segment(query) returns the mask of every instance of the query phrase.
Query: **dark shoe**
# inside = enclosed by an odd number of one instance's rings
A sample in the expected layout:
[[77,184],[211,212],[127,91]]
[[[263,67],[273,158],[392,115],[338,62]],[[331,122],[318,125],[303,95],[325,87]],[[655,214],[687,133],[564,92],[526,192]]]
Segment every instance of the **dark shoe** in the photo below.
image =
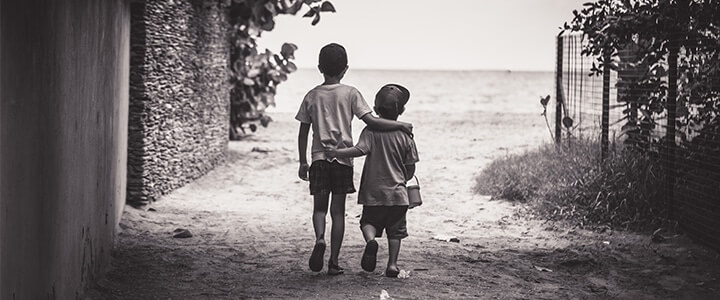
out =
[[399,270],[395,269],[386,269],[385,274],[386,277],[397,278],[400,272]]
[[309,260],[309,266],[312,271],[317,272],[321,271],[323,267],[323,259],[326,246],[324,243],[316,243],[313,249],[311,256]]
[[337,275],[344,274],[344,269],[338,265],[334,264],[330,261],[328,263],[328,275]]
[[371,272],[375,270],[376,264],[376,258],[378,247],[376,240],[372,240],[367,242],[362,256],[361,263],[362,269],[366,271]]

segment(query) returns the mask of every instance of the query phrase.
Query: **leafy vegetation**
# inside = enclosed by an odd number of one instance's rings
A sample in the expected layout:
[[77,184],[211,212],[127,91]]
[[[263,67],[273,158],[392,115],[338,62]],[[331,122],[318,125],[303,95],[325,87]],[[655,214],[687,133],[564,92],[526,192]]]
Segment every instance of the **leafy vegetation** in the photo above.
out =
[[[659,225],[667,215],[668,199],[664,194],[669,175],[677,173],[676,190],[680,199],[692,193],[710,196],[717,193],[720,173],[716,171],[720,164],[720,17],[720,0],[601,0],[585,3],[581,11],[574,11],[574,20],[563,25],[563,31],[581,32],[587,42],[583,47],[582,54],[597,57],[589,76],[603,75],[605,67],[618,72],[618,101],[625,104],[623,132],[626,146],[611,151],[605,160],[600,159],[598,142],[568,137],[569,142],[561,145],[546,145],[538,150],[497,160],[489,165],[477,179],[476,192],[504,199],[529,202],[543,215],[551,219],[573,220],[582,225],[609,225],[615,227],[646,229]],[[663,169],[660,152],[663,144],[679,146],[672,169]],[[661,129],[667,126],[663,120],[677,128],[676,136],[663,137]],[[678,85],[675,107],[668,100],[669,87]],[[670,83],[669,66],[677,63],[677,80]]]
[[[601,75],[605,63],[619,74],[618,89],[624,91],[617,100],[628,105],[624,112],[626,120],[623,130],[628,136],[627,142],[643,150],[658,150],[652,145],[660,143],[660,139],[653,136],[652,132],[662,126],[657,120],[668,117],[667,104],[669,53],[674,52],[678,54],[678,95],[674,121],[683,146],[689,147],[694,137],[703,136],[704,132],[717,130],[705,127],[718,125],[720,106],[720,0],[602,0],[585,3],[582,11],[574,11],[573,22],[564,24],[563,29],[583,33],[589,41],[581,53],[597,57],[597,64],[593,64],[591,75]],[[605,61],[604,56],[611,57],[610,61]]]
[[663,190],[655,188],[664,183],[663,172],[657,167],[656,158],[640,155],[634,151],[617,150],[611,151],[605,160],[601,162],[599,153],[600,149],[599,143],[591,140],[573,139],[560,146],[546,144],[536,150],[516,155],[511,155],[494,161],[482,171],[477,178],[475,189],[476,193],[492,195],[496,198],[526,202],[547,219],[571,221],[581,226],[607,225],[615,228],[636,229],[650,229],[664,221],[666,205]]
[[283,44],[279,55],[269,50],[258,51],[256,41],[264,31],[271,31],[275,25],[274,18],[281,14],[295,15],[305,7],[309,10],[302,17],[312,18],[312,25],[316,25],[320,20],[322,12],[335,12],[335,8],[329,1],[313,0],[226,0],[224,4],[229,6],[230,38],[231,43],[230,64],[232,90],[230,96],[231,100],[230,139],[234,140],[241,139],[247,127],[252,131],[257,130],[257,123],[265,127],[272,119],[264,113],[266,108],[275,104],[274,97],[276,93],[277,85],[286,80],[288,75],[298,69],[292,61],[297,46],[290,43]]

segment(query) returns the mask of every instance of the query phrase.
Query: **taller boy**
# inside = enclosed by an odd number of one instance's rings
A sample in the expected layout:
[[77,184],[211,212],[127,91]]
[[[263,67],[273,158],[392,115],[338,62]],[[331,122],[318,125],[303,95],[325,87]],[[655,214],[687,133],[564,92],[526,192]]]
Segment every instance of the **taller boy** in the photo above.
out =
[[[310,181],[310,193],[314,198],[314,206],[312,218],[316,241],[309,262],[310,270],[317,272],[322,270],[326,245],[324,238],[327,212],[329,204],[332,222],[331,235],[331,252],[328,264],[328,274],[333,275],[343,274],[343,268],[339,267],[338,258],[344,235],[346,194],[355,193],[352,158],[327,158],[324,151],[325,147],[338,148],[347,148],[353,146],[351,123],[353,115],[362,120],[372,129],[382,131],[402,130],[411,133],[412,124],[377,118],[358,90],[353,87],[340,83],[348,68],[346,49],[338,44],[332,43],[323,47],[320,52],[318,69],[323,74],[324,82],[312,89],[306,94],[295,118],[301,122],[298,135],[299,167],[298,175],[301,179]],[[309,130],[312,126],[313,136],[311,149],[312,167],[307,164],[307,146]]]

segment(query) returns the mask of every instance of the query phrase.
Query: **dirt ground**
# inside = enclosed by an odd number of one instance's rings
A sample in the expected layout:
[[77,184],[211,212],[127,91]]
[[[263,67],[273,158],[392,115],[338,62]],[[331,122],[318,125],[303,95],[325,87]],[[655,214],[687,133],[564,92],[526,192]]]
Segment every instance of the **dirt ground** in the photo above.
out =
[[[682,235],[654,244],[647,235],[610,230],[595,232],[530,218],[522,205],[473,194],[474,176],[494,158],[532,148],[550,138],[543,119],[536,115],[503,115],[478,112],[444,113],[409,113],[401,119],[413,122],[421,161],[417,165],[424,205],[408,212],[408,228],[411,236],[403,241],[399,262],[400,268],[411,273],[408,279],[387,278],[382,275],[387,258],[387,241],[381,238],[377,272],[368,274],[359,267],[364,244],[358,225],[361,208],[354,195],[348,196],[345,238],[339,262],[346,270],[345,275],[333,276],[309,271],[308,260],[314,240],[311,221],[312,202],[306,182],[297,179],[296,126],[291,114],[276,113],[270,127],[243,141],[230,143],[228,162],[199,179],[142,209],[125,208],[110,270],[87,295],[89,299],[244,299],[248,298],[331,299],[379,299],[383,290],[393,299],[609,299],[720,299],[720,258],[717,253],[695,244]],[[185,239],[173,238],[173,230],[187,228],[194,236]],[[363,161],[357,158],[355,168],[357,185]],[[459,242],[440,240],[455,236]],[[355,123],[354,128],[358,133],[362,123]]]

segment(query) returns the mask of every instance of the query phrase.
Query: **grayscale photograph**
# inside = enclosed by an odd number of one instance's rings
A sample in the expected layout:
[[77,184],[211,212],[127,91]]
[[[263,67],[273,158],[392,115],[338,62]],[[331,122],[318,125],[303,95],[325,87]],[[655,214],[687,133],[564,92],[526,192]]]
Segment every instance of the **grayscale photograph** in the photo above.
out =
[[720,0],[0,0],[0,300],[294,299],[720,299]]

